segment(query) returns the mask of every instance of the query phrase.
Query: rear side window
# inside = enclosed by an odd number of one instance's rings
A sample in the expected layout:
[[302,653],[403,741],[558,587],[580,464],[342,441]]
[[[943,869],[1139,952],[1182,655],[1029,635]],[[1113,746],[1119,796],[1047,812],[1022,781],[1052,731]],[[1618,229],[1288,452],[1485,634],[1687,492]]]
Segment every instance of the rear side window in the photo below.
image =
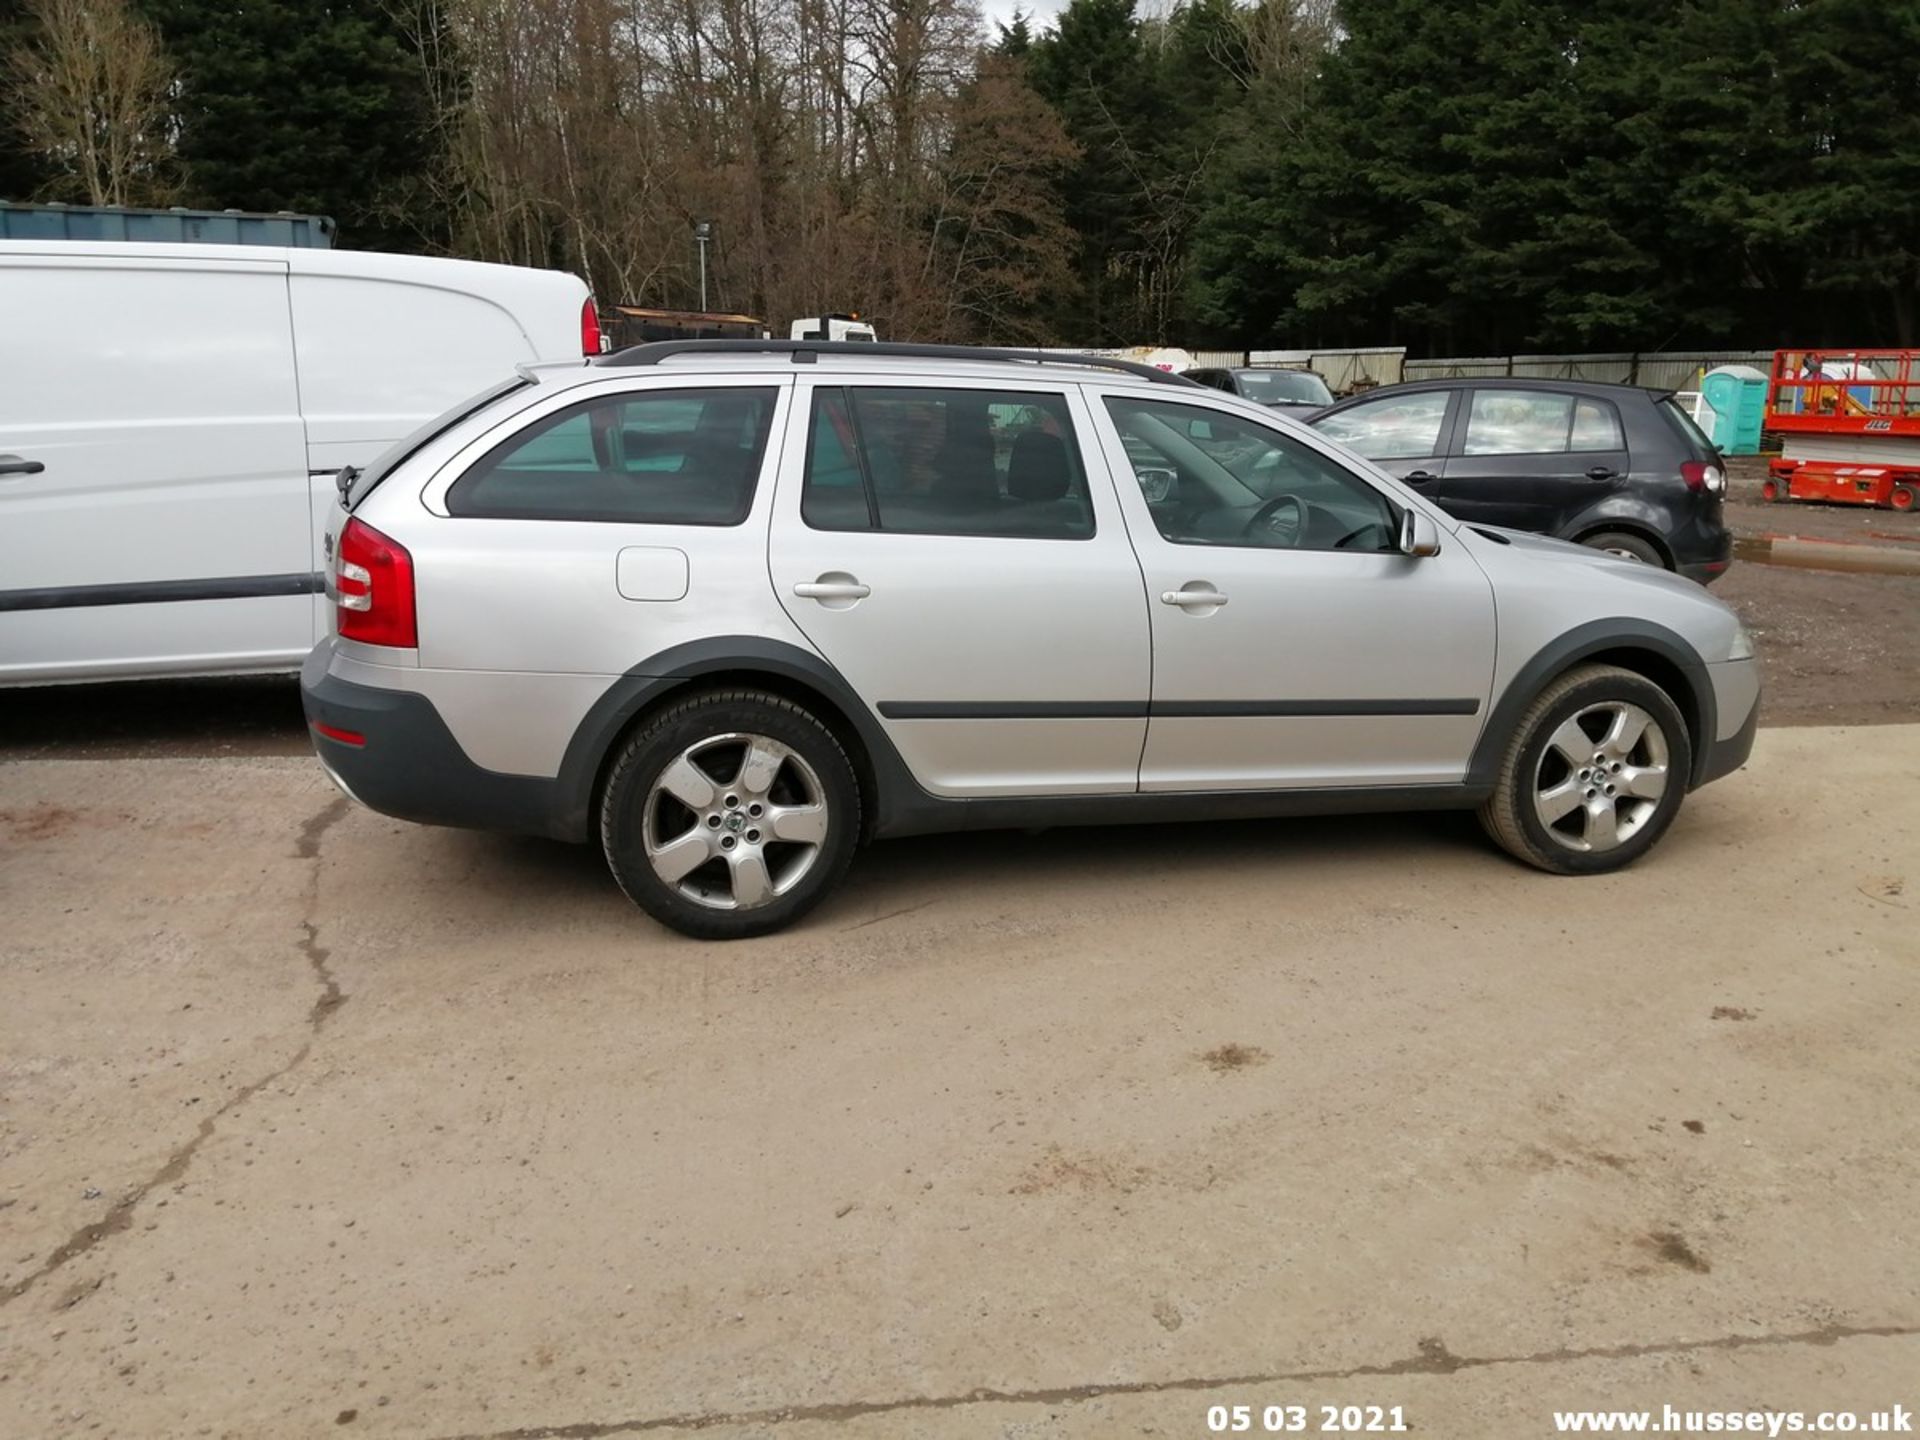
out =
[[681,525],[733,526],[742,523],[750,510],[766,446],[777,393],[774,388],[655,389],[641,394],[599,398],[560,410],[494,448],[452,486],[447,497],[448,513],[463,517],[568,520]]
[[1554,392],[1482,389],[1474,391],[1463,450],[1470,456],[1523,455],[1622,450],[1626,447],[1615,407],[1606,402]]
[[1084,539],[1095,533],[1086,479],[1065,396],[1044,393],[906,388],[848,387],[815,390],[802,503],[802,519],[814,529],[1047,539]]

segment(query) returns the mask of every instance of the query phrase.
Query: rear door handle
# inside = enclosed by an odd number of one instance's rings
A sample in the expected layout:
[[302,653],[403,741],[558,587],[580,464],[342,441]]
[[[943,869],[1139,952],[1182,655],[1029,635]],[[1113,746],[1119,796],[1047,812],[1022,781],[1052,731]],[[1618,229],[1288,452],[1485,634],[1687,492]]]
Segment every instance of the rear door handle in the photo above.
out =
[[44,462],[24,459],[16,455],[0,455],[0,476],[9,475],[30,475],[42,473],[45,469]]
[[1585,471],[1587,478],[1596,481],[1610,480],[1617,477],[1620,472],[1613,468],[1602,465],[1596,465]]
[[1218,607],[1228,604],[1228,597],[1209,586],[1203,589],[1187,588],[1163,592],[1160,598],[1163,603],[1187,609]]
[[1430,483],[1437,480],[1441,477],[1434,473],[1422,470],[1417,470],[1408,473],[1404,478],[1410,484],[1418,485]]
[[798,582],[793,587],[793,592],[797,597],[818,600],[856,600],[866,598],[872,592],[869,586],[856,580],[823,580],[809,582]]

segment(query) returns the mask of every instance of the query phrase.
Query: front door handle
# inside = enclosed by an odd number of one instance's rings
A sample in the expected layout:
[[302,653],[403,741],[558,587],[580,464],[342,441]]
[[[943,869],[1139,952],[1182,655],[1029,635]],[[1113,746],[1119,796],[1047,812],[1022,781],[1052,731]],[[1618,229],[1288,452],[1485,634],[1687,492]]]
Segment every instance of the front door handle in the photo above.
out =
[[16,455],[0,455],[0,476],[9,475],[30,475],[42,473],[45,469],[44,462],[24,459]]
[[1163,592],[1160,598],[1162,603],[1189,610],[1206,609],[1215,609],[1228,603],[1228,597],[1216,590],[1206,582],[1191,582],[1181,589]]
[[1419,485],[1430,483],[1442,478],[1437,474],[1423,470],[1414,470],[1403,477],[1408,484]]
[[870,587],[850,576],[836,575],[821,577],[814,581],[796,583],[793,587],[793,592],[797,597],[825,601],[853,601],[866,598],[871,592]]

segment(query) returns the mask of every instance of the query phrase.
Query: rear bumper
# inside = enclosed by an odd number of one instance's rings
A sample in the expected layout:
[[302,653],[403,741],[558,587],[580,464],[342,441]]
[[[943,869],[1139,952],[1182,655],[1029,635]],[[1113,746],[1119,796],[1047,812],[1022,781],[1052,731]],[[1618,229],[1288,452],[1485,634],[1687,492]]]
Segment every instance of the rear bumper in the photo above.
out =
[[463,750],[430,700],[425,695],[356,684],[329,673],[334,643],[328,639],[310,653],[301,670],[302,701],[316,755],[339,787],[362,805],[388,815],[422,823],[579,839],[562,813],[561,788],[556,780],[495,772],[476,765]]
[[1731,567],[1733,537],[1730,530],[1722,527],[1704,545],[1691,551],[1682,552],[1677,560],[1676,569],[1678,573],[1703,585],[1710,585]]

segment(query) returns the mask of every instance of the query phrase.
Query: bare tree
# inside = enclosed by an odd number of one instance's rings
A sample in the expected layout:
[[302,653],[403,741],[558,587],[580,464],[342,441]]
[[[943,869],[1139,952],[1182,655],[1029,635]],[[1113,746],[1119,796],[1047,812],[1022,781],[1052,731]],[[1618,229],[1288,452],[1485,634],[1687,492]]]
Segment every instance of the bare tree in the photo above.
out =
[[155,30],[132,12],[125,0],[30,0],[25,9],[37,24],[37,37],[7,57],[4,90],[10,118],[28,146],[51,161],[60,174],[59,192],[98,205],[156,204],[171,198],[171,70]]

